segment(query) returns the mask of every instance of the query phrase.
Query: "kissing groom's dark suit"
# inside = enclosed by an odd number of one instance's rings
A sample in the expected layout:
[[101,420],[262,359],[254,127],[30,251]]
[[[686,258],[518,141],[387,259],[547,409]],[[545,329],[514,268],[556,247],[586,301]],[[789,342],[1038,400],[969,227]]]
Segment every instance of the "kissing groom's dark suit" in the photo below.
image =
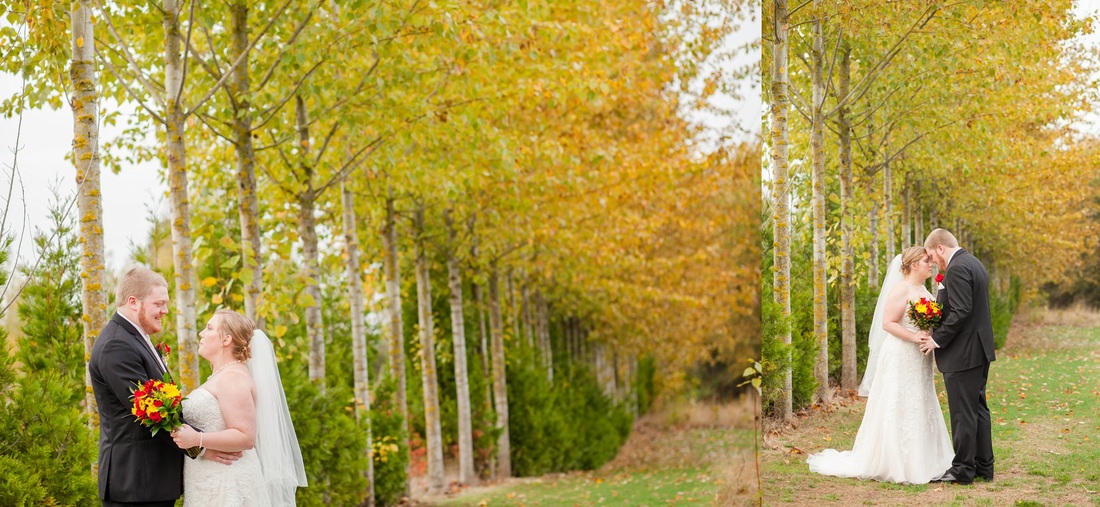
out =
[[130,389],[137,382],[162,378],[164,370],[138,330],[117,312],[100,333],[93,348],[89,363],[89,372],[100,418],[100,436],[98,489],[100,498],[107,505],[118,503],[140,503],[173,505],[182,494],[183,454],[166,431],[161,431],[153,438],[150,429],[136,422],[131,410]]
[[944,309],[944,319],[934,331],[931,339],[940,347],[935,350],[935,360],[944,377],[948,400],[955,455],[950,472],[960,483],[970,483],[977,474],[992,480],[994,459],[992,450],[990,413],[986,401],[986,386],[990,363],[995,360],[994,343],[990,310],[988,274],[981,261],[961,248],[950,259],[941,290],[937,293],[937,301]]

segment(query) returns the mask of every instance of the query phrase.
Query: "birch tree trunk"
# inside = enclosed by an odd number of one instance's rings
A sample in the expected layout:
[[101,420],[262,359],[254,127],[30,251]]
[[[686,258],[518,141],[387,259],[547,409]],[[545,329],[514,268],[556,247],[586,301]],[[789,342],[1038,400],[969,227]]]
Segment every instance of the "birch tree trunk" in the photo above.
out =
[[[855,324],[855,287],[853,239],[854,218],[852,208],[852,187],[853,183],[851,151],[851,126],[848,116],[849,108],[847,104],[838,111],[840,181],[842,252],[841,257],[840,292],[842,347],[842,360],[841,387],[846,390],[858,390],[857,355],[857,344]],[[850,63],[851,47],[846,41],[842,43],[839,70],[838,94],[842,97],[848,96],[850,83]]]
[[365,312],[361,270],[358,249],[358,239],[353,195],[346,182],[341,182],[341,198],[343,210],[343,224],[346,253],[346,276],[348,285],[354,368],[354,386],[357,419],[367,418],[366,445],[368,492],[367,505],[371,507],[375,506],[375,488],[373,458],[372,424],[369,424],[371,411],[370,388],[370,371],[366,341]]
[[553,382],[553,363],[552,348],[549,327],[549,312],[548,303],[541,291],[535,291],[534,295],[535,313],[535,333],[537,340],[542,365],[546,368],[548,381]]
[[170,209],[175,291],[174,299],[178,348],[179,384],[184,394],[200,384],[194,284],[195,278],[193,268],[185,141],[186,123],[182,103],[183,70],[181,59],[182,36],[180,30],[179,19],[182,2],[178,0],[165,0],[163,24],[165,34],[165,94],[164,103],[166,127],[166,151]]
[[516,290],[513,271],[510,268],[505,279],[506,284],[505,289],[507,293],[508,305],[512,319],[513,336],[518,344],[522,336],[522,317],[521,319],[522,310]]
[[874,197],[874,174],[868,174],[865,186],[865,195],[869,196],[870,204],[868,212],[869,246],[869,257],[867,267],[868,285],[873,291],[879,288],[880,280],[878,260],[879,258],[879,225],[878,216],[879,206]]
[[[394,200],[392,186],[388,191],[386,203],[386,216],[382,234],[382,239],[384,254],[383,259],[387,306],[385,316],[387,323],[389,350],[388,363],[389,369],[396,382],[396,400],[401,416],[401,428],[407,435],[409,422],[407,400],[407,382],[405,368],[405,351],[403,337],[403,321],[400,288],[400,267],[399,263]],[[406,494],[410,486],[409,462],[405,462]]]
[[403,338],[399,266],[394,199],[391,187],[386,202],[386,213],[385,224],[382,232],[387,308],[386,312],[389,347],[389,369],[397,384],[396,398],[402,415],[403,427],[407,429],[408,415],[404,347]]
[[[234,142],[237,158],[238,209],[242,238],[242,259],[244,267],[240,274],[245,290],[245,311],[247,316],[255,321],[258,327],[263,328],[263,322],[258,313],[258,305],[262,289],[262,267],[260,247],[259,214],[255,168],[255,158],[252,137],[252,119],[249,65],[249,56],[244,56],[240,64],[235,67],[230,83],[231,94],[234,98]],[[248,51],[248,2],[237,0],[231,7],[231,27],[233,34],[231,61],[235,61]]]
[[892,198],[893,194],[892,181],[893,178],[889,161],[889,149],[887,145],[883,170],[883,218],[884,232],[886,247],[886,256],[887,264],[892,261],[896,254],[896,243],[894,229],[893,204]]
[[531,296],[529,288],[529,284],[525,279],[521,289],[522,326],[523,332],[523,338],[528,347],[534,347],[533,332],[533,314],[531,300]]
[[[477,309],[479,329],[479,353],[481,361],[481,371],[483,378],[491,380],[491,372],[490,368],[487,325],[487,320],[484,291],[482,285],[473,282],[472,287]],[[485,382],[485,408],[491,410],[492,408],[492,381]],[[479,255],[479,243],[477,234],[471,231],[472,239],[471,256],[475,261]]]
[[317,193],[313,186],[314,169],[310,162],[310,140],[308,128],[309,124],[307,110],[301,95],[295,96],[301,174],[297,178],[305,187],[296,195],[299,207],[299,234],[302,243],[303,273],[305,280],[305,293],[313,300],[306,304],[304,310],[309,347],[309,379],[320,388],[321,392],[325,393],[326,381],[325,375],[326,369],[325,338],[321,307],[321,293],[319,285],[318,239],[316,230],[315,207]]
[[904,190],[902,193],[902,212],[901,235],[901,245],[903,249],[915,243],[911,233],[912,229],[913,219],[912,215],[913,213],[911,202],[910,184],[907,175],[905,179]]
[[414,251],[418,306],[419,333],[421,346],[420,354],[424,404],[428,470],[428,488],[430,494],[436,494],[442,491],[444,486],[443,452],[439,406],[438,382],[434,349],[434,323],[432,314],[429,263],[424,245],[424,214],[422,205],[415,212],[415,232]]
[[[790,292],[790,215],[788,165],[788,113],[789,109],[787,61],[788,57],[788,39],[789,21],[787,11],[787,0],[774,0],[774,34],[771,89],[772,93],[770,112],[771,116],[772,194],[774,200],[772,221],[775,245],[773,252],[773,298],[784,322],[789,322],[791,313]],[[788,348],[783,375],[783,386],[777,402],[779,415],[786,421],[793,419],[792,398],[793,390],[790,353]],[[789,347],[791,343],[790,325],[784,325],[777,338]]]
[[503,324],[501,316],[498,265],[494,262],[491,267],[489,282],[489,313],[490,335],[492,351],[492,377],[497,428],[501,431],[497,441],[496,451],[496,470],[499,478],[511,477],[509,422],[509,411],[507,393]]
[[450,210],[445,215],[448,234],[447,262],[450,297],[451,317],[454,352],[454,361],[458,416],[459,470],[459,479],[462,484],[473,484],[475,477],[473,454],[472,429],[464,318],[463,311],[463,289],[459,263],[456,255],[457,247],[457,236]]
[[[74,120],[73,154],[76,176],[78,213],[80,217],[79,236],[82,247],[80,264],[82,285],[82,315],[85,353],[85,380],[86,388],[84,409],[93,430],[99,426],[98,412],[87,365],[95,340],[107,321],[107,296],[105,281],[102,209],[98,144],[97,80],[95,58],[94,26],[90,0],[74,0],[71,4],[70,19],[72,31],[72,54],[70,77],[73,90],[70,105]],[[98,467],[92,464],[93,475],[97,475]]]
[[814,0],[817,17],[813,22],[812,81],[812,111],[811,134],[813,235],[813,326],[814,340],[818,347],[818,354],[814,368],[814,375],[818,385],[814,398],[825,405],[831,401],[828,372],[828,324],[827,303],[825,204],[824,113],[825,85],[823,70],[825,56],[824,49],[823,20],[819,8],[821,0]]

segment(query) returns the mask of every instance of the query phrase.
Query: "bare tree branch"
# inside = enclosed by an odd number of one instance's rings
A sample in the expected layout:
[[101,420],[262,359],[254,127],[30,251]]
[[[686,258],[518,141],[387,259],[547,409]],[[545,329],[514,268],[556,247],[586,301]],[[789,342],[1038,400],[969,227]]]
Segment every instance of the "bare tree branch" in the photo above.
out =
[[[101,15],[106,22],[109,31],[121,47],[121,50],[114,50],[121,54],[132,69],[136,80],[141,84],[152,97],[159,102],[160,92],[145,76],[141,67],[136,63],[131,50],[125,39],[121,37],[115,28],[110,15],[103,7],[101,0],[95,0],[96,4]],[[117,78],[118,73],[113,71]],[[103,44],[106,47],[111,45]]]
[[279,52],[261,80],[259,85],[256,87],[256,91],[262,90],[273,76],[281,61],[286,54],[287,50],[294,47],[294,43],[298,37],[303,31],[312,17],[319,4],[312,6],[286,42],[282,44]]
[[111,74],[115,76],[116,80],[121,83],[124,89],[131,98],[138,103],[138,105],[152,116],[156,122],[162,125],[167,125],[166,120],[149,107],[145,102],[130,86],[119,74],[111,62],[109,58],[100,58]]
[[215,85],[213,85],[206,95],[184,114],[185,118],[199,108],[217,92],[220,88],[224,86],[227,80],[247,57],[251,51],[267,32],[281,16],[293,0],[287,0],[272,16],[268,22],[253,40],[222,75]]

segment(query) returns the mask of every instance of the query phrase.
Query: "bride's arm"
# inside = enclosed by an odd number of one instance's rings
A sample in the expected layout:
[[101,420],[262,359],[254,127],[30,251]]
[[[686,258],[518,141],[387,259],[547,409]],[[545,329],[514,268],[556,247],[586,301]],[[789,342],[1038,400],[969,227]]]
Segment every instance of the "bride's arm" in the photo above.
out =
[[907,298],[907,290],[903,284],[899,284],[893,288],[883,309],[883,329],[890,334],[902,340],[917,343],[921,341],[921,334],[905,328],[901,323],[909,302]]
[[253,396],[253,381],[245,370],[222,372],[222,377],[218,379],[218,404],[227,429],[215,432],[197,433],[187,427],[176,432],[176,442],[182,449],[198,445],[208,449],[230,452],[242,451],[253,448],[255,440],[256,421],[255,400]]

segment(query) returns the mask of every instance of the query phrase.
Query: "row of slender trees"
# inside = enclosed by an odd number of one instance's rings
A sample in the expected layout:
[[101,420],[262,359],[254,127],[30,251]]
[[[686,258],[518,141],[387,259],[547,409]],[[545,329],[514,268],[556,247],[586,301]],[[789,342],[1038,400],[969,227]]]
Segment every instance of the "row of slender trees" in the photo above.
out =
[[[674,388],[699,361],[738,362],[754,345],[733,335],[752,321],[757,271],[734,233],[753,227],[742,211],[758,207],[754,181],[759,147],[726,139],[713,153],[701,154],[689,146],[699,129],[683,120],[674,83],[715,82],[706,93],[734,87],[720,71],[700,65],[746,14],[737,3],[663,4],[565,2],[551,5],[399,2],[235,1],[218,6],[175,0],[145,5],[79,0],[38,5],[4,2],[14,49],[3,70],[24,75],[28,86],[20,101],[6,103],[7,111],[66,102],[73,111],[86,352],[109,316],[102,238],[101,169],[123,170],[131,160],[159,159],[168,188],[172,280],[179,381],[187,391],[201,381],[195,322],[218,306],[239,306],[271,334],[287,361],[304,348],[309,380],[323,392],[330,379],[325,293],[340,289],[351,334],[353,370],[356,415],[370,415],[372,371],[367,335],[380,325],[384,375],[394,378],[402,420],[409,424],[406,348],[402,277],[414,277],[420,375],[430,491],[444,488],[437,354],[454,354],[461,483],[475,482],[468,364],[467,293],[475,298],[480,356],[491,380],[497,477],[511,476],[507,366],[509,349],[525,338],[552,381],[556,348],[591,362],[608,392],[624,398],[638,357],[654,355],[666,385]],[[445,334],[453,350],[440,351],[431,272],[441,264],[446,272],[450,329]],[[125,123],[123,136],[104,143],[99,126]],[[120,115],[120,104],[133,104],[136,115]],[[94,418],[94,399],[87,395],[84,409]],[[302,319],[302,338],[287,334]]]
[[[1087,78],[1096,63],[1076,38],[1092,29],[1088,21],[1074,17],[1072,2],[1016,2],[1011,4],[918,2],[901,5],[874,1],[838,3],[773,1],[766,4],[764,57],[767,140],[765,167],[765,222],[773,239],[769,286],[776,309],[778,356],[767,358],[783,379],[773,388],[775,416],[791,418],[795,388],[791,365],[798,361],[798,338],[790,332],[801,311],[792,308],[792,254],[812,244],[812,338],[815,391],[811,401],[828,403],[832,392],[830,377],[838,372],[840,388],[853,389],[858,385],[858,327],[856,293],[863,287],[876,289],[882,269],[902,247],[923,242],[924,235],[936,226],[949,228],[994,271],[997,288],[1006,289],[1008,278],[1019,275],[1031,287],[1057,279],[1075,266],[1083,247],[1079,212],[1087,200],[1088,161],[1070,124],[1094,98]],[[840,321],[841,361],[830,358],[830,321]],[[1044,270],[1021,270],[1018,266],[1039,251],[1049,253]]]

